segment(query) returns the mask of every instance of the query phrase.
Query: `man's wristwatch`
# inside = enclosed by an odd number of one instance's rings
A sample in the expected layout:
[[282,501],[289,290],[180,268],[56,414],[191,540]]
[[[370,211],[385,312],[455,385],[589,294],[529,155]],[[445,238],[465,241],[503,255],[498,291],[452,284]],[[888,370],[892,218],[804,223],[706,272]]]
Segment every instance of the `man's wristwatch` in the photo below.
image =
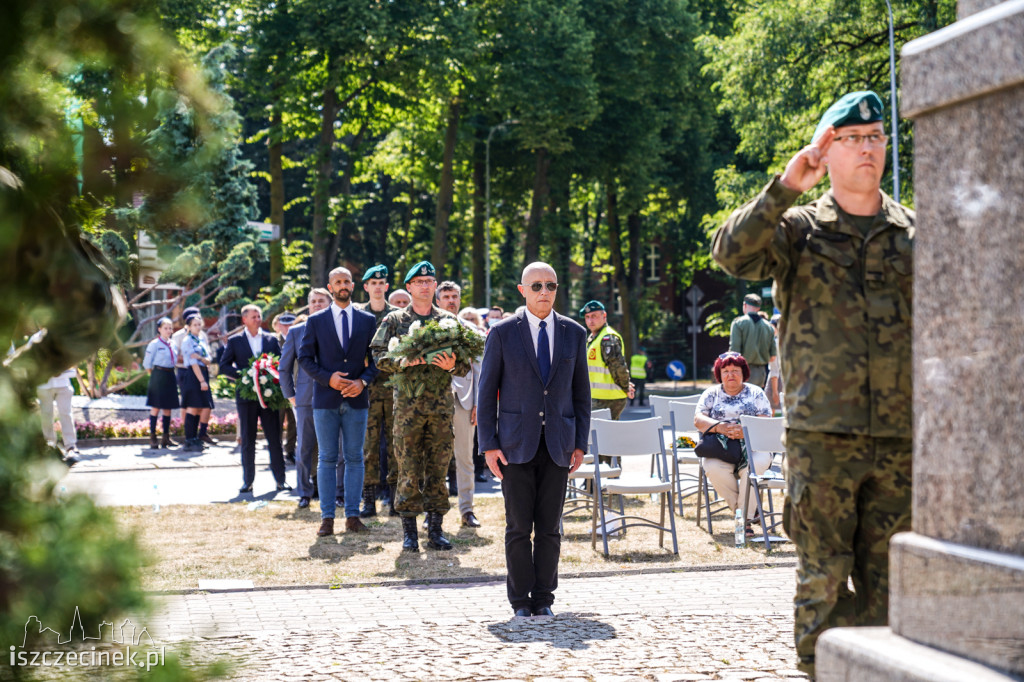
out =
[[368,384],[368,383],[366,380],[361,378],[360,381],[361,381],[364,388],[366,388]]

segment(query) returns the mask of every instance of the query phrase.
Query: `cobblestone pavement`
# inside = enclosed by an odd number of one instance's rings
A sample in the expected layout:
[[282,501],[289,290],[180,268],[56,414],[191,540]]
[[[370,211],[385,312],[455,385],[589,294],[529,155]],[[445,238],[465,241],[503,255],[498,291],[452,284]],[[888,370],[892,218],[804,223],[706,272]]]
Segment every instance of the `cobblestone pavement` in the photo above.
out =
[[772,680],[805,679],[795,668],[792,634],[793,568],[775,568],[615,576],[563,580],[556,593],[555,618],[512,619],[503,583],[324,589],[295,589],[159,596],[146,624],[155,641],[195,665],[217,659],[233,659],[232,679],[451,680]]

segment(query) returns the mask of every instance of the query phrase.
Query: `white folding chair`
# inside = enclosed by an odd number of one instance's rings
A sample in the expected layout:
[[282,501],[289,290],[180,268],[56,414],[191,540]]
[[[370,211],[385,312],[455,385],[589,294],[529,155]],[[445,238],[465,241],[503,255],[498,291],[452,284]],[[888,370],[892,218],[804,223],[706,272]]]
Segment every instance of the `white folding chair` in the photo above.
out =
[[[673,463],[672,474],[678,506],[678,515],[683,516],[683,499],[698,494],[700,481],[699,473],[700,459],[694,452],[692,448],[679,447],[678,438],[686,434],[696,441],[697,432],[693,427],[694,416],[697,402],[670,401],[668,405],[669,409],[669,430],[671,434],[671,454]],[[698,474],[684,473],[680,472],[680,465],[698,465]]]
[[[753,457],[748,457],[748,483],[743,495],[744,506],[743,513],[747,519],[747,501],[752,489],[760,520],[761,537],[751,541],[764,541],[766,551],[771,551],[771,542],[787,542],[788,538],[770,533],[782,524],[782,511],[775,511],[771,492],[778,490],[786,490],[786,483],[782,469],[782,460],[785,456],[785,446],[783,442],[784,427],[782,417],[759,417],[742,415],[740,419],[748,454],[757,451],[770,452],[773,456],[772,460],[764,470],[759,472],[755,470]],[[767,492],[767,512],[761,496],[763,492]]]
[[[671,532],[674,554],[678,554],[678,545],[672,508],[673,482],[669,480],[667,455],[660,418],[624,422],[607,420],[592,420],[592,450],[598,462],[601,455],[617,458],[623,470],[617,479],[604,479],[598,467],[594,482],[594,493],[597,503],[592,515],[592,548],[596,549],[597,523],[600,517],[605,557],[609,556],[608,539],[608,521],[605,509],[604,495],[634,495],[658,495],[661,503],[660,522],[637,516],[627,516],[624,512],[624,504],[619,505],[624,514],[616,520],[621,531],[631,527],[649,527],[659,530],[659,546],[664,548],[664,533]],[[648,460],[660,456],[658,475],[650,475]],[[669,525],[665,525],[666,508],[668,509]]]
[[[593,496],[593,482],[597,472],[593,454],[589,452],[584,455],[583,464],[576,471],[569,474],[567,485],[566,496],[561,517],[563,519],[571,515],[586,511],[591,511]],[[622,471],[619,467],[603,463],[600,467],[601,476],[607,479],[618,477]],[[591,411],[591,418],[611,420],[611,411],[608,407]],[[587,450],[592,450],[592,445]]]

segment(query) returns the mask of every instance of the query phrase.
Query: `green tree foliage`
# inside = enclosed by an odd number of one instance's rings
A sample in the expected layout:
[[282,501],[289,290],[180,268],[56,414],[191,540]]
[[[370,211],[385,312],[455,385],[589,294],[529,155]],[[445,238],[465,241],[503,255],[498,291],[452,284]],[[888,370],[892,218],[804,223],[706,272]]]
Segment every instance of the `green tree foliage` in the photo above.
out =
[[[103,108],[110,120],[120,117],[123,130],[132,130],[139,113],[138,91],[130,84],[144,77],[161,81],[187,94],[196,107],[198,124],[204,127],[210,96],[197,76],[148,17],[129,0],[8,0],[0,6],[0,258],[4,271],[0,301],[0,340],[5,350],[13,344],[18,348],[0,367],[0,528],[0,639],[8,643],[21,642],[29,615],[46,624],[68,623],[77,607],[83,622],[98,623],[142,606],[138,571],[142,558],[135,539],[119,534],[111,514],[81,495],[58,500],[56,485],[65,467],[44,444],[34,408],[35,387],[108,343],[120,317],[98,252],[79,236],[83,211],[76,210],[79,176],[86,187],[100,187],[107,168],[89,145],[77,164],[72,109],[97,123],[95,103],[74,102],[71,86],[86,72],[107,74]],[[124,168],[136,170],[121,177],[127,192],[175,181],[158,173],[135,139],[120,136],[111,142]],[[125,245],[103,235],[98,238],[122,259]],[[24,344],[25,335],[40,326],[42,333],[37,343]]]

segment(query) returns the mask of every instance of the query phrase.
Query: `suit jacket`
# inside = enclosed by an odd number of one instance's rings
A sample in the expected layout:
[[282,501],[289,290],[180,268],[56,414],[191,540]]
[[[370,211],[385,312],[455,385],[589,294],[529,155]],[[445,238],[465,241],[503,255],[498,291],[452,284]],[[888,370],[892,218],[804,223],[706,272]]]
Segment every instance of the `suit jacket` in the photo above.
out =
[[542,431],[548,453],[556,464],[568,467],[574,449],[587,450],[591,406],[590,385],[586,357],[586,330],[573,320],[556,313],[552,332],[553,359],[547,383],[542,382],[526,313],[521,313],[495,324],[488,335],[481,367],[477,416],[480,450],[501,449],[509,463],[524,463],[532,460],[538,450]]
[[[250,360],[253,356],[247,339],[245,329],[243,331],[228,338],[222,353],[219,366],[222,373],[237,380],[242,372],[246,371]],[[260,332],[262,343],[262,353],[280,355],[281,350],[277,337],[262,330]],[[236,383],[236,402],[259,402],[244,399],[239,396],[239,387]]]
[[344,398],[340,392],[330,387],[329,382],[334,372],[345,372],[347,379],[362,379],[369,385],[379,372],[370,351],[370,343],[376,331],[376,318],[371,314],[351,307],[352,325],[347,351],[343,351],[336,327],[332,306],[314,314],[307,319],[298,353],[299,364],[315,382],[312,403],[314,409],[338,409],[345,400],[352,408],[365,409],[369,408],[368,391],[364,389],[359,395],[353,398]]
[[295,406],[312,406],[315,382],[297,362],[297,354],[305,329],[305,322],[290,327],[282,349],[279,368],[280,374],[280,383],[283,394],[286,398],[295,398]]

